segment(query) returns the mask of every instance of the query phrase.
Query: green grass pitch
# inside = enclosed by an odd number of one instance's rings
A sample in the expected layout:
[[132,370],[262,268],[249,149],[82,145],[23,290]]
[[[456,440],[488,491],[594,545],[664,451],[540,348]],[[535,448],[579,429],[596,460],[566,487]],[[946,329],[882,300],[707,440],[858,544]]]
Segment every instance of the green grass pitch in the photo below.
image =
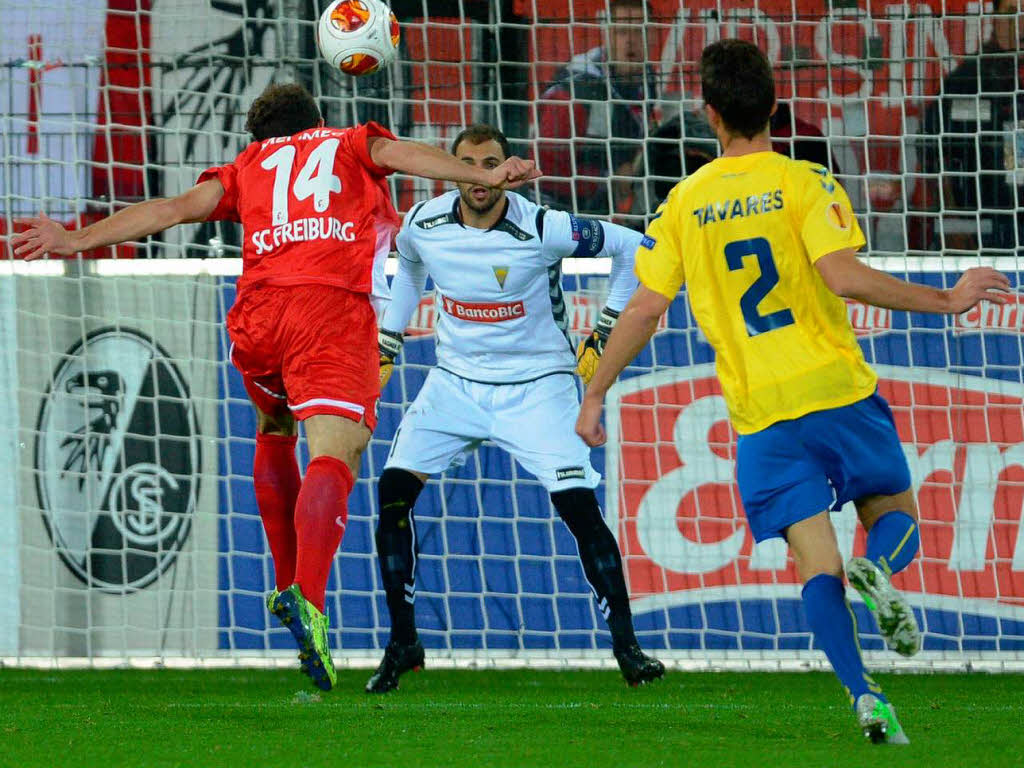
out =
[[917,768],[1024,766],[1024,675],[880,675],[878,679],[896,704],[912,743],[909,747],[873,747],[862,740],[835,678],[826,673],[669,673],[664,681],[634,690],[625,686],[615,671],[511,671],[429,670],[405,676],[400,690],[382,697],[361,692],[369,670],[342,670],[337,690],[316,696],[295,670],[203,670],[45,671],[0,669],[0,766],[133,766],[139,768],[230,766],[249,768],[453,766],[522,766],[612,768],[639,766],[768,766],[913,766]]

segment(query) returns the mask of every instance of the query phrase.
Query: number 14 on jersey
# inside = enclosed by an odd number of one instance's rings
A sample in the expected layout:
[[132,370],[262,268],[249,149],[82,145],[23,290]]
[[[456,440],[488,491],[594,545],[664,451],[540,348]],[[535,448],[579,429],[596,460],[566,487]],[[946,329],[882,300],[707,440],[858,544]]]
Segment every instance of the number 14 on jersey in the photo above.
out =
[[[339,139],[331,138],[324,141],[313,149],[291,186],[291,195],[300,202],[312,196],[315,212],[320,213],[327,211],[331,193],[341,193],[341,180],[332,172],[339,144]],[[275,171],[272,192],[272,224],[275,226],[289,222],[289,186],[297,149],[291,145],[285,145],[264,159],[261,164],[262,169]]]

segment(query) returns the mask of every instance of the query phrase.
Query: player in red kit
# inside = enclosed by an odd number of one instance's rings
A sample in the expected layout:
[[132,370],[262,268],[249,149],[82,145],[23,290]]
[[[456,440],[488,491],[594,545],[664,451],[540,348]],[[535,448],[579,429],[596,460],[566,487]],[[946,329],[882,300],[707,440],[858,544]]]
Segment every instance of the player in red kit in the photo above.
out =
[[[259,414],[253,478],[257,503],[274,561],[276,587],[267,600],[269,609],[289,628],[299,644],[302,669],[320,689],[330,690],[336,678],[329,651],[324,603],[330,566],[346,527],[348,496],[353,487],[361,455],[375,425],[379,389],[376,300],[388,296],[383,268],[398,222],[385,179],[392,172],[510,189],[539,175],[531,161],[513,158],[492,169],[464,164],[446,152],[421,144],[399,140],[375,122],[346,129],[325,128],[315,101],[301,85],[270,85],[250,106],[246,127],[255,140],[230,164],[206,170],[193,188],[176,197],[138,203],[84,229],[69,231],[43,215],[11,240],[17,256],[67,255],[144,237],[180,223],[214,220],[240,221],[243,229],[243,270],[226,324],[232,342],[231,357]],[[297,421],[304,421],[311,460],[302,479],[296,459]]]

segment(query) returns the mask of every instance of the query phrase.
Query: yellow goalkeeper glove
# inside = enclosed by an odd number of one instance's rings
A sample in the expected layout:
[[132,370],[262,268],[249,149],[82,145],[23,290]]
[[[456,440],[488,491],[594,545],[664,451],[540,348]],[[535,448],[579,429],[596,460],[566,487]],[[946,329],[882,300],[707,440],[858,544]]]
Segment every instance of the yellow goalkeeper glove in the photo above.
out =
[[403,335],[395,332],[379,329],[378,340],[380,359],[380,387],[382,392],[393,372],[395,360],[400,353],[404,342]]
[[576,352],[577,365],[576,372],[583,380],[585,384],[589,383],[597,367],[599,359],[603,351],[608,338],[619,316],[619,312],[605,307],[601,311],[598,321],[594,329],[580,344]]

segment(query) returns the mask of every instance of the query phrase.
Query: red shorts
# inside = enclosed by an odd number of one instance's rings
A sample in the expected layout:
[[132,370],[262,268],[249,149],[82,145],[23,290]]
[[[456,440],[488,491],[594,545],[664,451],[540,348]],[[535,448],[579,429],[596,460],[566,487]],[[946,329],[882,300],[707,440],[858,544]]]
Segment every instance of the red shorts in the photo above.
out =
[[367,425],[372,430],[376,424],[376,409],[379,396],[379,358],[376,317],[367,295],[332,286],[315,284],[286,286],[252,286],[242,291],[228,314],[227,327],[232,343],[230,358],[242,375],[247,392],[258,408],[269,415],[278,415],[287,408],[299,420],[320,414],[339,415]]

